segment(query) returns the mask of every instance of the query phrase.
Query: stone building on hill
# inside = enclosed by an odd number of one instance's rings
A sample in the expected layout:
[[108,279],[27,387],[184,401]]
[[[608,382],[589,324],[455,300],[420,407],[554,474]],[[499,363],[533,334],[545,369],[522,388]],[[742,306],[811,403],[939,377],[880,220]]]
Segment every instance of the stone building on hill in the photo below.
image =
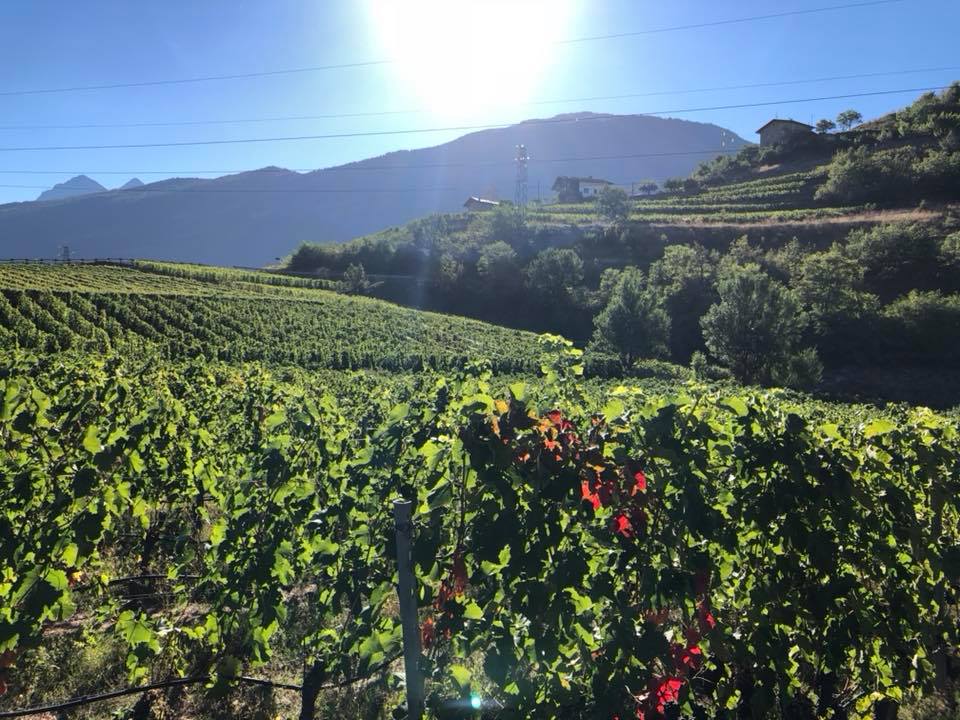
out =
[[814,127],[791,119],[773,119],[756,131],[761,137],[761,146],[772,146],[803,135],[810,135],[814,133]]

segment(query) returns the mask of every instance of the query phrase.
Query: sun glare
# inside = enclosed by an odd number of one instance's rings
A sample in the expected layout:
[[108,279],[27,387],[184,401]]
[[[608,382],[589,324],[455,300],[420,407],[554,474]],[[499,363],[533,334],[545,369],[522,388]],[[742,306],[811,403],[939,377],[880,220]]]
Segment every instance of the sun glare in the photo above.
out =
[[414,0],[402,3],[395,0],[369,0],[369,8],[378,39],[399,82],[421,105],[423,109],[438,117],[489,117],[491,112],[519,105],[530,99],[558,50],[556,43],[569,29],[573,0],[492,0],[485,2],[462,0]]

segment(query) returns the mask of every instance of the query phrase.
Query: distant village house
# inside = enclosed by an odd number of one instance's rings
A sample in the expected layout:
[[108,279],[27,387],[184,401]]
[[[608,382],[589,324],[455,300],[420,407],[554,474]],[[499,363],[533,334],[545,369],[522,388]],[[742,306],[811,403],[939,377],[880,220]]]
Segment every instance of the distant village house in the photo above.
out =
[[500,201],[498,201],[472,196],[462,205],[469,211],[481,211],[494,209],[500,205]]
[[800,136],[813,134],[814,127],[800,122],[788,119],[773,119],[756,131],[760,135],[761,141],[761,146],[772,146]]
[[614,184],[606,180],[589,177],[578,177],[558,176],[551,190],[558,192],[558,201],[563,202],[576,202],[598,196],[604,188]]

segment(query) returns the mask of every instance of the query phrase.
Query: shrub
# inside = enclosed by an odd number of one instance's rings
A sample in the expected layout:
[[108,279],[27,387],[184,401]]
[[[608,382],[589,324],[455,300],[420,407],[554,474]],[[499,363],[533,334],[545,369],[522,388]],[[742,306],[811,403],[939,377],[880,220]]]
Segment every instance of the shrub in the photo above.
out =
[[940,271],[940,243],[933,229],[927,225],[916,223],[895,223],[878,225],[871,229],[854,230],[848,236],[844,254],[862,270],[865,287],[885,299],[892,299],[912,289],[935,289]]
[[904,194],[912,195],[914,178],[913,165],[916,159],[916,151],[912,148],[900,148],[892,150],[872,152],[863,146],[839,151],[828,166],[827,180],[815,193],[815,199],[846,203],[878,202],[882,204],[901,200]]
[[822,377],[823,366],[814,348],[805,348],[787,358],[786,363],[781,367],[774,369],[773,378],[776,383],[790,388],[801,389],[808,389],[818,384]]
[[886,340],[890,354],[903,362],[925,362],[954,364],[960,360],[960,295],[943,295],[935,291],[924,292],[913,291],[883,309],[883,319],[886,326],[883,336]]

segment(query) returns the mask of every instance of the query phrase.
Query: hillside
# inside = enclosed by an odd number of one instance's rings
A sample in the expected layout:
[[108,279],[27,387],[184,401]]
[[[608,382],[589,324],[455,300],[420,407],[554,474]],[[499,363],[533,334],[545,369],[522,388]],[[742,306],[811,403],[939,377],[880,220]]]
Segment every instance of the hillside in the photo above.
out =
[[65,351],[138,353],[147,349],[169,359],[207,358],[235,362],[258,360],[307,368],[451,369],[464,366],[468,359],[487,359],[499,371],[518,371],[531,368],[537,339],[528,333],[488,325],[476,321],[407,309],[369,298],[347,297],[313,287],[315,283],[280,277],[280,285],[268,274],[184,266],[192,277],[175,277],[185,272],[184,267],[150,263],[138,268],[108,264],[24,265],[0,263],[0,346],[49,353]]
[[[850,132],[805,137],[794,144],[745,148],[736,155],[704,163],[688,178],[663,184],[669,188],[648,197],[621,200],[615,214],[598,201],[531,206],[523,219],[511,210],[430,217],[343,244],[302,246],[290,257],[289,270],[338,279],[351,267],[364,269],[372,294],[413,306],[467,315],[518,328],[559,333],[621,358],[660,356],[682,365],[705,358],[734,371],[741,381],[814,386],[826,391],[944,405],[960,402],[960,344],[960,155],[960,85],[939,95],[929,94],[903,110]],[[703,323],[709,310],[734,302],[723,295],[728,284],[749,283],[782,299],[791,319],[773,335],[789,336],[794,351],[807,348],[803,369],[751,361],[756,367],[739,371],[717,338],[706,338]],[[631,316],[646,344],[624,353],[596,334],[602,311],[619,303],[624,277],[629,274],[634,314],[649,298],[651,316]],[[755,310],[760,323],[764,308],[736,307],[729,310],[736,318]],[[762,358],[770,351],[761,346],[749,351]]]
[[[400,152],[304,174],[273,167],[214,179],[181,178],[162,181],[134,189],[66,199],[53,203],[17,203],[0,206],[0,257],[54,257],[58,246],[67,241],[77,257],[143,257],[222,264],[257,266],[269,263],[301,241],[342,241],[435,212],[457,211],[468,196],[495,194],[508,200],[513,197],[516,145],[525,144],[532,157],[529,171],[531,195],[548,194],[556,175],[592,175],[627,184],[645,178],[661,179],[690,172],[705,155],[697,153],[742,147],[745,141],[716,125],[644,116],[602,116],[582,113],[471,133],[439,146]],[[601,158],[590,160],[567,160],[563,158]]]

